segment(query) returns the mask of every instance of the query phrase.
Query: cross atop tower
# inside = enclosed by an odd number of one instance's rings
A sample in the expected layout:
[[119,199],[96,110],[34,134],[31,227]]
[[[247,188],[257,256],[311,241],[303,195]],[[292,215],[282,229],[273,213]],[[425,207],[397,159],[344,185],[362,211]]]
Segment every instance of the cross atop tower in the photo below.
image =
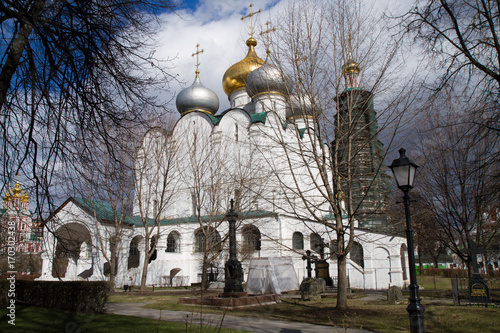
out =
[[270,52],[269,45],[270,47],[269,35],[270,33],[276,31],[276,28],[269,29],[270,22],[266,22],[266,30],[260,33],[260,35],[262,35],[266,34],[266,53],[269,54],[270,54]]
[[253,35],[253,22],[252,17],[257,14],[262,12],[262,10],[260,8],[257,12],[253,12],[252,10],[253,4],[250,4],[249,6],[250,12],[247,16],[243,16],[242,15],[241,20],[247,19],[245,18],[250,18],[250,36],[252,39]]
[[352,38],[350,33],[347,34],[348,50],[348,60],[352,60],[352,46],[351,44]]
[[199,54],[203,53],[204,52],[203,48],[200,52],[199,47],[199,43],[196,45],[197,51],[191,55],[194,56],[192,57],[196,56],[196,70],[195,72],[198,76],[199,72],[199,64],[200,66],[199,59]]

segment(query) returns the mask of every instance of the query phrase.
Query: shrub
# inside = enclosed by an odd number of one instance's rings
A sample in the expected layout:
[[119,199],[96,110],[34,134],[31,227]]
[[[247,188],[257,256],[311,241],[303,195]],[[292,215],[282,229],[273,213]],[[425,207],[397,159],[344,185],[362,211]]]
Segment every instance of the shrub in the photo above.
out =
[[[86,281],[69,281],[65,282],[57,281],[36,281],[16,280],[15,287],[16,302],[32,305],[78,312],[104,312],[104,307],[110,291],[109,282],[101,281],[90,282]],[[9,288],[9,280],[4,280],[0,282],[0,291],[4,296]]]

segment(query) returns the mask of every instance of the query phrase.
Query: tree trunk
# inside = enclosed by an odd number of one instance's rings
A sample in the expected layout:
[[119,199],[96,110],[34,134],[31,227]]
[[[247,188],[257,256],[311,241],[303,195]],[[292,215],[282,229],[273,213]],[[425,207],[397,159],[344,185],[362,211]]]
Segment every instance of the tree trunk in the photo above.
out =
[[35,2],[28,14],[31,16],[26,18],[21,25],[18,34],[14,36],[11,44],[11,48],[6,60],[0,73],[0,111],[5,103],[7,93],[11,85],[11,81],[15,74],[20,62],[21,57],[24,52],[33,28],[33,24],[28,23],[30,19],[35,20],[45,4],[45,1],[40,0]]
[[203,256],[202,269],[202,275],[201,288],[204,292],[207,288],[208,284],[207,272],[208,268],[208,256],[206,251],[205,251]]
[[345,255],[338,255],[337,263],[338,271],[338,291],[336,309],[339,310],[348,310],[347,297],[347,274],[346,265],[347,261]]
[[142,270],[141,278],[140,293],[142,294],[145,292],[147,276],[148,272],[148,268],[150,255],[149,250],[149,237],[146,242],[146,238],[145,238],[144,242],[145,244],[145,248],[144,246],[145,251],[144,260]]

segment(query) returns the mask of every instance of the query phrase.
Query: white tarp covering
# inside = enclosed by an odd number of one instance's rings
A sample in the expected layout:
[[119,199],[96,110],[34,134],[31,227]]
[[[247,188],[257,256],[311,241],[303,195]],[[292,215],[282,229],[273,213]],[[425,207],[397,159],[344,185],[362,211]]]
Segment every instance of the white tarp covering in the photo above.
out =
[[299,289],[298,279],[293,264],[291,257],[269,257],[267,258],[257,258],[251,259],[249,266],[249,270],[246,287],[246,292],[249,294],[260,294],[268,292],[279,294],[286,291],[297,290]]

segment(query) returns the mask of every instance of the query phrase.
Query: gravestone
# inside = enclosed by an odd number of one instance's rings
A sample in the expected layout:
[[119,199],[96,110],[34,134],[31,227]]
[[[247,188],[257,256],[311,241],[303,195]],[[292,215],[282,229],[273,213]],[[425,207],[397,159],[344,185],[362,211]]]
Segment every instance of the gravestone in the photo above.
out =
[[399,304],[403,302],[404,302],[404,300],[401,288],[397,286],[392,286],[388,289],[387,296],[387,301],[394,304]]
[[482,277],[479,272],[479,266],[477,260],[477,254],[484,252],[484,249],[478,248],[475,245],[474,241],[471,241],[470,248],[463,251],[470,254],[473,267],[473,273],[469,280],[469,304],[487,304],[491,303],[491,299],[488,286],[486,282]]
[[473,274],[469,281],[469,300],[471,304],[487,304],[491,303],[491,299],[489,291],[487,284],[484,280],[480,275]]
[[321,299],[321,293],[322,287],[320,281],[317,281],[320,279],[310,278],[305,278],[302,282],[300,286],[301,298],[304,301],[320,301]]

